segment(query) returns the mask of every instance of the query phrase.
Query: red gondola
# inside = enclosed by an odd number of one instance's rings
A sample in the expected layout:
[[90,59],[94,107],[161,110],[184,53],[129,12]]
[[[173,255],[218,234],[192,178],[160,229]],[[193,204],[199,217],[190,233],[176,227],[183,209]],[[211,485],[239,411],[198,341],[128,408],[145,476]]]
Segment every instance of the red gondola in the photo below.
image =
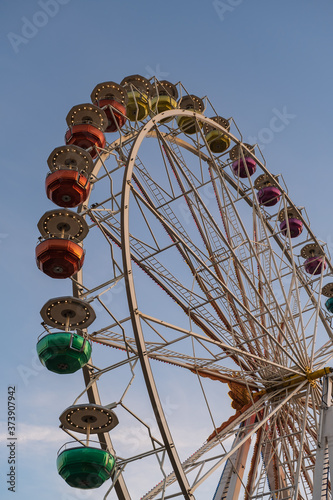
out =
[[108,99],[103,99],[98,102],[98,106],[104,110],[108,119],[108,125],[105,131],[108,132],[114,132],[122,128],[126,121],[127,120],[126,115],[126,107],[120,103],[114,100]]
[[62,279],[72,276],[80,270],[84,261],[84,251],[82,247],[76,243],[70,240],[61,238],[51,238],[43,241],[36,246],[36,260],[38,268],[44,273],[53,278]]
[[76,170],[60,169],[48,175],[45,182],[46,193],[48,198],[60,207],[71,208],[75,207],[83,203],[89,196],[91,186],[89,181],[86,176]]
[[65,140],[67,145],[72,144],[87,150],[92,147],[89,151],[94,160],[98,155],[98,148],[105,148],[106,141],[104,133],[92,125],[88,124],[81,124],[79,125],[74,125],[68,129],[65,135]]

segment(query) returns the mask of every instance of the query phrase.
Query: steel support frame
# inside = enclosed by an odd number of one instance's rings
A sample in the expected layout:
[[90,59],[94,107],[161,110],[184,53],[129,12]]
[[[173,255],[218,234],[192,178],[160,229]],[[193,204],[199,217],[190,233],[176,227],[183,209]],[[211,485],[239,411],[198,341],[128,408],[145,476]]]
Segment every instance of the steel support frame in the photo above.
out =
[[[324,377],[321,411],[320,416],[318,438],[316,456],[316,460],[314,476],[313,500],[327,500],[331,499],[331,493],[328,487],[328,470],[333,471],[333,403],[332,399],[333,391],[333,381],[331,376]],[[326,480],[326,485],[324,484],[324,480]],[[332,483],[332,474],[330,474],[331,478]]]
[[[251,436],[238,450],[234,456],[230,457],[226,464],[220,480],[220,482],[213,498],[213,500],[238,500],[242,483],[251,442]],[[256,419],[257,414],[254,414],[244,422],[245,431],[240,430],[234,441],[233,448],[241,438],[243,433],[246,434],[246,429],[254,424]]]

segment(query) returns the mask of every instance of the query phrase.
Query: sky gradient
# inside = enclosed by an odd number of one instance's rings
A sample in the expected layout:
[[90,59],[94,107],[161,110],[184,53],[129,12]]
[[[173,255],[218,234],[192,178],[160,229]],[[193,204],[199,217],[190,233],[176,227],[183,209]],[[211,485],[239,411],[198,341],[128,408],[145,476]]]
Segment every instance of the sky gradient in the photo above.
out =
[[[63,144],[66,127],[65,117],[72,106],[90,100],[90,93],[97,83],[109,80],[120,82],[126,75],[135,74],[182,82],[189,92],[201,96],[207,95],[222,116],[235,118],[246,142],[259,142],[270,171],[282,174],[294,203],[305,207],[314,232],[333,252],[333,233],[329,213],[332,208],[331,155],[333,66],[332,2],[328,0],[313,1],[231,0],[215,2],[201,0],[164,2],[148,0],[142,2],[120,1],[56,0],[46,1],[3,0],[1,4],[1,81],[2,115],[1,125],[2,165],[0,237],[3,359],[0,392],[1,441],[0,446],[0,495],[2,499],[13,498],[7,488],[5,476],[8,472],[7,429],[7,388],[15,384],[17,400],[18,465],[16,498],[59,500],[102,498],[102,493],[84,493],[71,490],[57,475],[55,465],[56,453],[67,437],[58,429],[60,413],[83,387],[80,373],[72,376],[70,383],[49,374],[41,366],[35,353],[36,338],[41,332],[39,309],[49,298],[69,293],[70,285],[52,280],[38,271],[34,261],[34,249],[38,238],[37,223],[42,214],[54,207],[44,194],[44,182],[47,171],[46,161],[52,149]],[[170,394],[170,412],[176,418],[172,408],[182,395]],[[126,443],[129,434],[118,436]]]

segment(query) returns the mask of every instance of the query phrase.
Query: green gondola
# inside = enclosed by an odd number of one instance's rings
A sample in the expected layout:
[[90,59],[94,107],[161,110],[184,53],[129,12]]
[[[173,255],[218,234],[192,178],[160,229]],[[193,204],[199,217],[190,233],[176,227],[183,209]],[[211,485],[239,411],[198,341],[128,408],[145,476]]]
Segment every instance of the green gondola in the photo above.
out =
[[325,306],[329,312],[333,313],[333,297],[331,297],[325,302]]
[[114,457],[108,452],[101,449],[86,447],[66,449],[57,456],[57,467],[59,475],[64,479],[69,486],[82,489],[92,489],[100,487],[104,482],[110,478],[115,462]]
[[37,345],[37,353],[42,364],[50,371],[61,374],[67,374],[74,373],[85,365],[89,360],[91,356],[92,348],[90,343],[80,335],[67,332],[58,332],[56,333],[49,334],[40,339]]

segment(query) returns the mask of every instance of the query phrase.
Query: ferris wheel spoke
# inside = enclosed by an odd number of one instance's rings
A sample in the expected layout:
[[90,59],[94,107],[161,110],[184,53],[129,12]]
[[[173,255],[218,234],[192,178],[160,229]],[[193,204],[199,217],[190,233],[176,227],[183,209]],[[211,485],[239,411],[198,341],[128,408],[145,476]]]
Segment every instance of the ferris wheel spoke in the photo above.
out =
[[[303,477],[303,479],[307,484],[307,488],[312,488],[311,478],[309,472],[313,468],[315,449],[315,445],[310,443],[309,439],[304,437],[309,433],[310,429],[307,422],[307,409],[303,407],[299,413],[296,405],[293,412],[286,410],[281,418],[281,424],[282,436],[283,438],[283,432],[287,439],[284,443],[285,454],[290,450],[291,454],[291,459],[289,466],[291,477]],[[294,484],[297,492],[298,485]],[[299,417],[301,420],[294,420]]]
[[316,351],[314,355],[314,359],[316,360],[316,364],[314,365],[314,369],[318,369],[322,367],[327,366],[333,357],[333,350],[331,341],[330,341],[326,343]]
[[[305,385],[304,381],[300,386],[293,390],[290,394],[283,398],[281,402],[268,412],[268,413],[259,423],[255,424],[252,430],[229,452],[211,469],[210,473],[217,468],[223,463],[243,444],[247,441],[247,439],[253,435],[259,429],[271,418],[297,393],[299,389]],[[206,476],[203,476],[194,487],[196,488],[205,480]]]
[[[287,251],[286,242],[283,247],[279,244],[279,245],[288,259],[292,267],[292,271],[294,275],[300,281],[300,285],[294,285],[294,290],[294,292],[297,296],[299,315],[300,317],[302,312],[300,305],[300,300],[298,292],[298,286],[304,287],[310,297],[313,293],[309,289],[304,281],[304,276],[300,274],[293,262],[293,257],[292,253],[285,252]],[[275,252],[271,251],[272,262],[276,270],[276,276],[279,281],[282,293],[284,294],[286,308],[285,319],[294,322],[293,318],[298,316],[290,312],[289,302],[286,298],[283,284],[280,277],[280,273],[281,269],[279,269],[276,263]],[[260,217],[260,221],[264,230],[265,241],[269,242],[274,232],[267,221]],[[300,352],[306,352],[306,348],[304,348],[304,335],[302,332],[299,336],[293,334],[293,341],[299,342]],[[314,301],[312,297],[313,306],[317,308],[318,301]],[[224,176],[230,184],[230,180],[224,171]],[[322,312],[319,311],[320,318],[323,319]],[[292,287],[290,287],[289,296],[293,289]],[[274,299],[274,294],[270,294]],[[279,264],[282,265],[282,259]],[[289,315],[287,318],[288,311],[289,309]],[[244,192],[242,196],[246,196]],[[286,196],[284,192],[282,196]],[[294,326],[295,332],[297,328]],[[279,243],[278,239],[276,243]],[[269,273],[265,274],[269,276]],[[269,230],[269,233],[266,231]],[[303,345],[300,343],[303,342]]]
[[[302,348],[300,352],[303,352],[305,350],[303,349]],[[192,192],[195,190],[191,189],[191,193]],[[288,327],[288,324],[287,325]]]
[[[219,266],[216,261],[216,248],[221,240],[220,236],[213,232],[204,218],[204,210],[200,209],[201,198],[197,190],[191,181],[187,180],[188,185],[186,188],[177,168],[180,168],[180,160],[169,150],[167,141],[163,141],[163,137],[161,136],[164,150],[182,193],[190,210],[192,217],[207,250],[208,258],[212,261],[214,269],[218,278],[226,285]],[[227,292],[226,297],[229,303],[234,320],[241,330],[242,337],[250,339],[239,316],[231,295]],[[257,336],[252,323],[251,318],[249,318],[250,329],[254,338],[254,342],[257,349],[256,351],[260,355],[259,343],[258,345]],[[221,319],[226,323],[226,319],[216,301],[212,300],[212,304]],[[207,296],[211,297],[207,288],[202,283],[198,283]],[[185,177],[185,161],[184,168],[182,164],[180,173]],[[248,346],[252,354],[255,350],[249,342]],[[199,281],[198,274],[194,271],[195,278]],[[186,174],[190,180],[190,171],[186,172]],[[215,241],[215,249],[212,248]],[[245,303],[246,307],[249,304]],[[192,198],[194,195],[194,201]]]
[[[258,262],[261,257],[262,264],[258,266],[258,274],[260,278],[260,284],[262,292],[266,294],[267,298],[266,300],[273,305],[272,309],[277,311],[281,324],[285,325],[286,333],[291,343],[298,351],[300,357],[306,364],[306,359],[304,354],[306,351],[305,338],[298,338],[295,320],[296,315],[292,310],[291,303],[298,288],[292,267],[288,268],[282,259],[279,265],[277,264],[275,253],[270,243],[271,237],[264,222],[261,212],[258,209],[253,211],[255,232],[254,241],[255,245],[255,249],[258,254]],[[284,299],[285,307],[285,312],[282,313],[281,307],[273,291],[270,281],[273,272],[275,279],[279,286],[280,291]],[[289,290],[286,288],[280,276],[287,277],[289,274],[290,279]],[[298,310],[300,309],[300,303],[298,299],[295,303]],[[261,245],[264,240],[268,244]],[[257,233],[260,237],[260,240],[257,239]]]
[[283,485],[283,489],[286,490],[284,486],[285,476],[284,471],[275,454],[275,444],[272,438],[271,424],[270,426],[267,422],[266,425],[260,428],[257,433],[257,440],[255,444],[255,450],[252,460],[253,468],[258,471],[258,475],[256,477],[253,473],[249,474],[249,481],[247,485],[246,494],[245,498],[259,498],[263,495],[273,494],[276,493],[276,488],[280,486],[277,481],[277,476],[279,479],[279,483]]
[[[245,315],[251,315],[251,311],[246,310],[246,309],[242,302],[233,294],[230,291],[216,276],[212,271],[208,265],[200,259],[192,249],[186,244],[184,240],[181,240],[179,235],[175,231],[159,214],[139,193],[136,193],[136,196],[140,198],[142,202],[156,217],[170,233],[174,238],[179,240],[182,246],[188,253],[195,262],[197,267],[199,266],[207,272],[208,276],[212,277],[224,291],[226,293],[230,293],[235,303],[237,303],[244,312]],[[277,340],[268,330],[263,328],[260,322],[256,317],[252,315],[253,320],[260,328],[265,330],[265,332],[267,335],[278,348],[282,350],[289,359],[292,360],[292,363],[298,365],[299,363],[297,360],[297,355],[287,339],[285,339],[292,353],[296,355],[296,359],[292,357],[289,353]],[[279,324],[275,326],[280,330]]]
[[[303,454],[305,435],[306,427],[307,426],[303,425],[303,429],[299,436],[299,447],[295,449],[295,457],[297,460],[297,467],[295,473],[295,478],[299,477],[301,472],[306,474],[306,470],[303,463]],[[305,400],[303,418],[305,420],[307,415],[310,391],[308,386]],[[295,485],[294,499],[297,500],[300,485],[297,481]]]
[[[262,408],[265,403],[265,398],[263,398],[252,406],[250,403],[247,409],[245,409],[243,413],[239,412],[232,418],[231,417],[221,431],[215,432],[209,437],[204,445],[195,452],[186,460],[182,464],[185,471],[188,472],[199,466],[201,464],[206,462],[209,464],[210,459],[204,459],[204,455],[208,453],[217,446],[223,446],[223,443],[234,437],[237,443],[241,439],[236,437],[239,433],[241,437],[245,432],[246,436],[254,426],[252,415],[256,415],[256,412],[262,412]],[[156,495],[162,491],[163,482],[161,482],[144,496],[141,500],[147,500],[155,498]],[[167,476],[167,481],[171,484],[175,479],[174,473],[172,473]],[[226,455],[225,450],[221,456],[214,456],[213,459],[215,461],[219,459],[222,460]],[[240,427],[241,422],[250,422],[244,427]],[[209,475],[213,472],[214,467],[205,473]],[[196,488],[195,484],[201,479],[198,476],[195,483],[192,487]]]
[[[252,468],[258,469],[260,461],[260,453],[263,461],[260,475],[255,482],[253,475],[250,471],[246,498],[257,498],[255,491],[258,494],[262,487],[262,479],[267,478],[271,493],[285,494],[289,488],[289,495],[295,498],[304,498],[297,494],[298,483],[293,479],[302,475],[305,482],[310,483],[310,477],[307,468],[303,462],[303,454],[299,452],[302,447],[300,442],[304,433],[301,429],[296,431],[294,429],[290,430],[285,415],[285,406],[257,433],[257,439],[255,444],[252,462]],[[294,441],[295,435],[299,437],[297,442]]]
[[[147,258],[144,262],[132,253],[131,254],[132,260],[166,292],[183,310],[188,317],[207,334],[210,338],[218,340],[220,338],[221,326],[211,314],[209,311],[205,310],[204,306],[197,303],[193,308],[193,302],[195,303],[193,292],[184,288],[165,268],[154,259],[152,265],[148,267]],[[104,228],[105,233],[117,244],[120,245],[119,239],[108,228]],[[237,364],[240,364],[247,371],[249,370],[244,361],[239,361],[231,352],[231,356]],[[183,302],[184,296],[188,298],[188,303]],[[165,279],[169,274],[169,286],[167,286],[168,280]],[[157,275],[157,269],[161,269]],[[175,289],[177,292],[175,295]]]
[[[213,164],[217,162],[217,166],[216,170],[222,173],[223,171],[223,177],[232,188],[240,194],[241,199],[248,203],[250,207],[253,207],[254,205],[251,199],[248,195],[248,188],[244,188],[244,186],[239,187],[239,178],[236,183],[226,172],[224,168],[224,164],[219,160],[214,159]],[[194,154],[199,155],[209,163],[209,158],[200,150],[198,151],[177,137],[168,137],[168,135],[164,135],[165,139],[174,144],[178,144],[185,149],[189,150]],[[282,251],[288,261],[292,264],[293,257],[286,246],[287,242],[285,239],[283,244],[278,238],[275,241]],[[309,296],[311,295],[311,291],[305,278],[303,273],[300,273],[296,267],[296,273],[301,285]],[[333,339],[333,335],[330,328],[324,320],[324,316],[321,310],[320,313],[320,318],[329,336]],[[309,233],[309,237],[308,241],[317,241],[313,233],[307,224],[303,219],[303,223]],[[293,204],[286,192],[283,192],[283,196],[286,200],[288,206],[293,206],[293,210],[298,211],[298,210]],[[264,225],[270,231],[270,237],[274,236],[274,229],[270,224],[268,220],[264,220],[265,224]],[[264,167],[260,161],[257,161],[261,168],[265,171],[266,175],[271,175]],[[292,248],[292,241],[289,239],[290,248]],[[329,261],[328,264],[333,271],[332,266]],[[228,207],[226,203],[224,207]],[[316,305],[315,301],[312,302]]]
[[290,476],[288,473],[288,464],[285,463],[284,458],[279,446],[280,437],[277,428],[278,414],[276,414],[273,419],[271,419],[264,430],[264,439],[262,445],[262,456],[264,469],[266,473],[269,487],[272,492],[275,492],[287,489],[287,481],[290,482]]
[[[279,368],[283,368],[283,366],[279,364],[256,355],[242,350],[238,348],[231,345],[224,344],[223,342],[210,339],[196,333],[191,330],[187,330],[158,319],[145,314],[139,311],[137,313],[138,315],[149,323],[153,322],[154,323],[159,324],[165,328],[180,332],[195,339],[199,341],[201,345],[209,344],[213,344],[221,347],[223,351],[228,351],[228,356],[233,352],[242,355],[246,359],[247,357],[251,359],[251,358]],[[223,359],[222,355],[215,355],[212,362],[215,362]],[[302,375],[296,370],[289,368],[290,373]],[[208,362],[205,366],[209,367]]]
[[[314,360],[315,349],[318,332],[318,327],[320,311],[320,303],[319,299],[316,306],[314,309],[313,318],[314,324],[313,339],[311,339],[312,346],[310,347],[309,345],[310,359],[310,364],[311,368],[312,368]],[[320,280],[318,285],[319,287],[319,293],[320,295],[321,291],[323,284],[323,270],[320,275]],[[309,303],[312,298],[313,297],[309,297]]]
[[[293,335],[288,323],[289,318],[293,321],[293,316],[290,312],[288,317],[285,317],[287,313],[283,314],[270,285],[268,279],[271,275],[271,273],[265,273],[261,263],[256,254],[254,243],[248,238],[251,251],[255,258],[260,275],[261,276],[266,276],[265,289],[268,289],[268,296],[266,300],[271,306],[272,299],[275,306],[271,311],[276,311],[277,316],[276,317],[282,324],[286,325],[286,333],[282,336],[280,331],[279,335],[286,340],[287,345],[293,345],[297,349],[298,342],[297,337]],[[269,244],[270,239],[268,234],[266,232],[266,245],[268,254],[273,266],[278,281],[281,287],[281,291],[284,293],[284,288],[280,276],[281,270],[277,265],[275,258],[274,253]],[[254,274],[247,266],[247,274],[254,276]],[[263,308],[262,306],[263,302],[261,298],[260,305],[261,303],[261,313],[263,313]],[[239,217],[238,216],[238,221],[241,226],[243,225]],[[236,208],[234,208],[234,213],[237,214]],[[288,304],[287,298],[285,297],[286,304]],[[288,336],[290,340],[286,337],[286,334],[290,334]],[[245,232],[245,227],[241,229]],[[305,349],[301,349],[299,354]],[[254,283],[257,279],[254,277]],[[264,251],[260,252],[264,255]],[[224,189],[226,189],[224,183]],[[259,222],[262,222],[261,218]],[[280,351],[275,351],[276,353]],[[230,215],[228,215],[229,219]],[[288,305],[287,310],[288,312]]]
[[[208,164],[209,173],[211,178],[215,196],[218,205],[219,211],[226,235],[227,240],[229,245],[231,245],[231,236],[229,224],[224,212],[223,205],[219,192],[216,180],[215,174],[212,168],[211,161]],[[234,259],[233,260],[233,265],[235,273],[242,299],[246,308],[250,310],[250,307],[241,273]],[[266,336],[263,336],[263,352],[267,352],[268,345]],[[255,337],[254,342],[258,353],[260,350],[259,344]],[[261,320],[264,326],[266,326],[265,322],[262,318]],[[260,307],[262,310],[262,301],[260,301]],[[254,329],[253,325],[251,324],[252,330]],[[253,336],[256,337],[256,334]]]
[[[197,218],[195,218],[195,220],[196,224],[199,229],[201,235],[203,236],[204,232],[205,231],[200,231],[200,227],[201,227],[199,222]],[[188,195],[186,195],[186,198],[189,206],[191,207],[191,205],[189,201]],[[195,188],[193,186],[189,186],[191,187],[191,192],[195,192]],[[200,196],[199,196],[196,191],[196,198],[199,199],[200,199]],[[202,203],[203,207],[205,206]],[[218,235],[221,236],[221,234]],[[184,189],[183,190],[184,192]],[[146,197],[147,199],[147,196]],[[193,211],[192,212],[193,214]],[[262,301],[261,302],[262,304]]]
[[[153,266],[152,267],[155,271],[156,269],[156,261],[155,261]],[[186,308],[183,307],[184,311]],[[145,269],[146,271],[147,273],[147,268]],[[113,226],[114,228],[114,225]],[[193,293],[192,294],[193,296]]]
[[[172,329],[182,333],[182,336],[168,341],[155,343],[147,342],[147,352],[150,358],[175,364],[186,367],[193,371],[197,370],[200,375],[214,378],[219,376],[218,372],[215,373],[214,370],[222,371],[227,369],[222,366],[213,364],[228,358],[232,353],[239,354],[250,359],[265,361],[265,359],[250,353],[245,353],[241,350],[223,343],[220,341],[215,341],[193,332],[151,317],[137,311],[138,315],[145,320],[153,321],[155,323],[159,323],[165,328]],[[224,356],[213,354],[207,349],[213,359],[203,358],[201,361],[198,357],[192,358],[191,356],[173,351],[166,351],[166,348],[175,343],[180,342],[189,337],[193,337],[206,349],[206,343],[216,345],[226,352]],[[135,345],[134,339],[127,338],[124,342],[122,336],[113,332],[104,332],[100,333],[95,331],[91,336],[92,340],[99,342],[103,342],[107,345],[114,347],[125,349],[125,345],[130,344],[131,346]],[[286,370],[286,373],[302,376],[301,372],[299,372],[291,368],[287,369],[283,366],[267,359],[265,363],[273,367]],[[226,376],[225,381],[230,380],[237,381],[234,370],[229,370],[225,375],[221,375],[222,379]],[[249,379],[248,381],[241,381],[240,383],[252,386],[257,387],[255,383]],[[186,360],[189,365],[185,366],[176,361],[177,358]],[[243,376],[251,376],[251,372],[244,372]]]

